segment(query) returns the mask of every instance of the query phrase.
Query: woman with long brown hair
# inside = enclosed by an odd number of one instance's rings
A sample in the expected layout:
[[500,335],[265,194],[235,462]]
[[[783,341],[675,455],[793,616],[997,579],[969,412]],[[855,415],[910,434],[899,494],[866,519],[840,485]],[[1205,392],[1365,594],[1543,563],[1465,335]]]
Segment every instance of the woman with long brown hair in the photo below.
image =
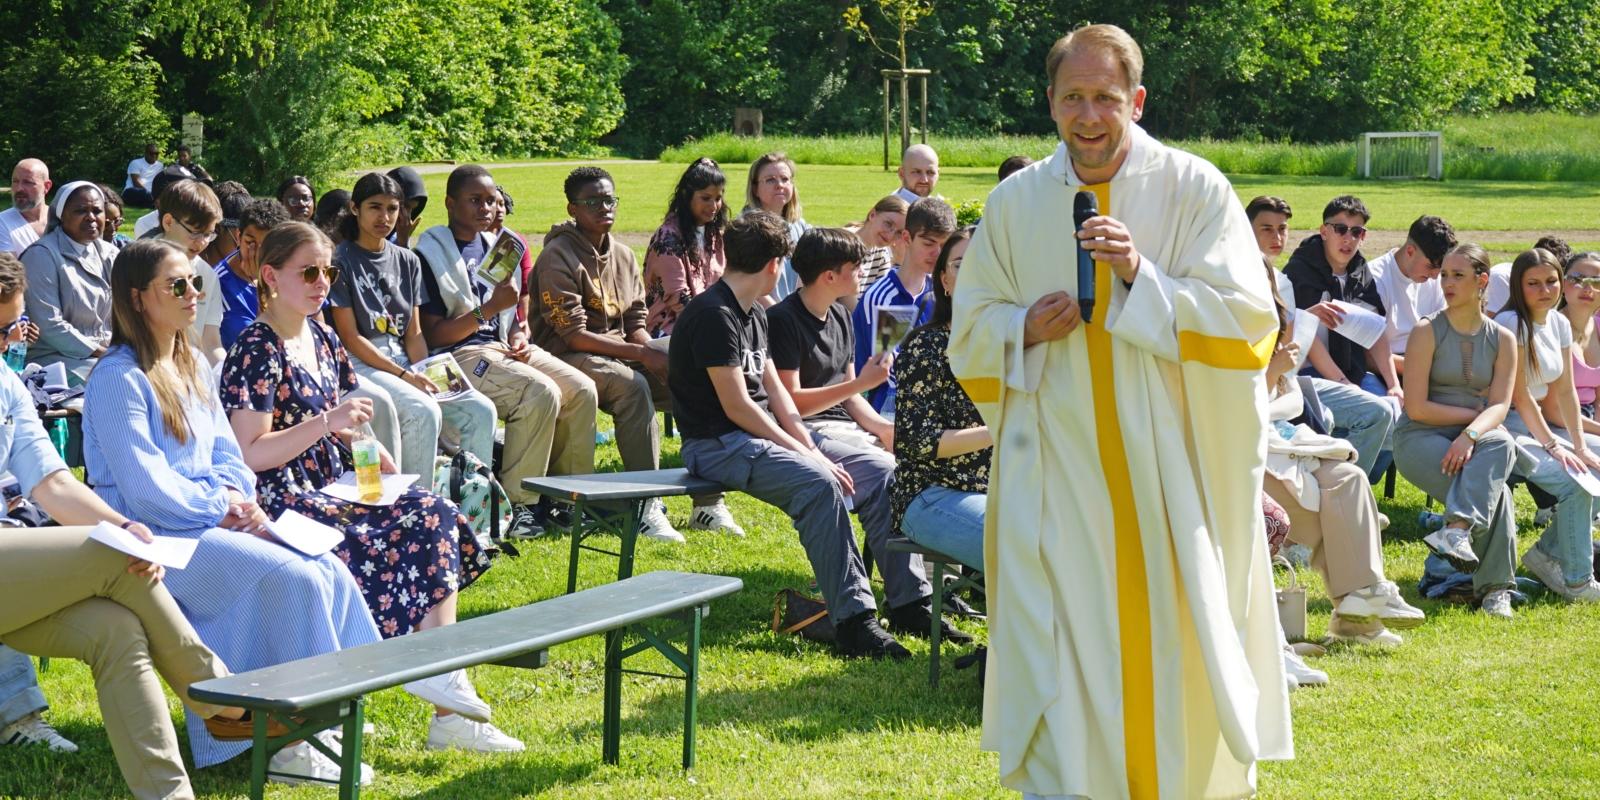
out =
[[[206,644],[236,671],[255,669],[377,641],[378,632],[348,569],[332,552],[312,558],[276,542],[262,528],[268,516],[255,501],[256,478],[244,461],[217,396],[211,369],[186,337],[208,276],[197,276],[186,253],[167,241],[137,241],[121,251],[111,272],[112,334],[110,346],[87,381],[84,420],[86,474],[96,493],[120,513],[142,521],[159,534],[200,540],[189,566],[166,575],[166,585]],[[338,767],[303,742],[273,756],[273,772],[313,779],[338,776]],[[187,726],[197,768],[229,760],[249,748],[248,742],[220,742],[199,725]]]

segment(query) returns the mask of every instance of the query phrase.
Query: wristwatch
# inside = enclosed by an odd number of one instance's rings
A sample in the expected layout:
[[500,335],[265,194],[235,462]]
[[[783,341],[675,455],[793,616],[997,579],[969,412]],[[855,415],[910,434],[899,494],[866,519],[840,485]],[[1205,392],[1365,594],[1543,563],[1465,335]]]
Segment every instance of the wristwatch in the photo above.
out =
[[1467,436],[1471,442],[1476,443],[1479,439],[1480,433],[1470,428],[1467,428],[1462,432]]

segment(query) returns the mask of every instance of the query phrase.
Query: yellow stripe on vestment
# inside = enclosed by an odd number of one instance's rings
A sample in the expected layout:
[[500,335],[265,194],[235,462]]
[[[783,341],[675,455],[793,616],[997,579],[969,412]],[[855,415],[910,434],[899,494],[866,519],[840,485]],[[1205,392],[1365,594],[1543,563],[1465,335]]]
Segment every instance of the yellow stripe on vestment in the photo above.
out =
[[1000,390],[1000,382],[998,378],[990,377],[977,377],[957,381],[973,404],[990,404],[999,402]]
[[[1160,796],[1155,733],[1153,654],[1148,578],[1130,476],[1117,409],[1111,335],[1103,326],[1113,289],[1113,271],[1104,263],[1095,265],[1095,289],[1100,306],[1093,322],[1085,326],[1099,456],[1110,497],[1113,523],[1120,659],[1123,702],[1123,730],[1129,800],[1143,800]],[[1109,183],[1083,187],[1095,193],[1102,213],[1111,214]]]
[[1266,367],[1274,350],[1277,334],[1275,329],[1253,345],[1244,340],[1210,336],[1193,331],[1182,331],[1178,332],[1179,357],[1181,361],[1196,361],[1215,368],[1241,370],[1260,370]]

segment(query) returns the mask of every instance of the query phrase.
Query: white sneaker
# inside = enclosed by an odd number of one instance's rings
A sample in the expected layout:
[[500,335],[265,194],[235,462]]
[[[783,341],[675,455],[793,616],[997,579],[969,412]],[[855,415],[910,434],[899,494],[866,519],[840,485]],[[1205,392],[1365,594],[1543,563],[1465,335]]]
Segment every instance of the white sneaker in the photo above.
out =
[[1390,526],[1391,522],[1388,516],[1380,512],[1377,515],[1377,521],[1379,532],[1384,531]]
[[1465,573],[1473,573],[1479,568],[1480,560],[1471,548],[1470,535],[1467,530],[1456,526],[1445,526],[1424,536],[1424,542],[1434,553],[1447,561],[1456,569]]
[[[341,778],[341,770],[338,764],[308,743],[303,741],[284,748],[271,757],[268,768],[268,781],[292,785],[335,785]],[[362,763],[360,767],[360,785],[365,786],[372,783],[374,773],[369,765]],[[343,752],[333,743],[328,743],[337,752]]]
[[1479,603],[1483,612],[1490,616],[1506,620],[1511,620],[1513,616],[1511,604],[1511,589],[1496,589],[1486,594]]
[[1294,679],[1298,686],[1322,686],[1328,684],[1329,680],[1327,673],[1310,667],[1290,648],[1283,648],[1282,657],[1285,673]]
[[432,750],[443,750],[456,749],[480,752],[522,752],[526,748],[522,742],[506,734],[488,722],[477,722],[453,714],[444,716],[434,716],[429,728],[426,747]]
[[1347,594],[1337,606],[1337,613],[1341,618],[1357,624],[1379,621],[1388,629],[1407,629],[1417,627],[1425,621],[1425,612],[1407,604],[1402,598],[1396,585],[1389,581],[1382,581],[1377,584]]
[[42,716],[38,711],[22,718],[0,730],[0,745],[14,745],[18,746],[43,745],[53,752],[76,753],[79,749],[74,743],[60,735]]
[[449,673],[408,683],[403,687],[406,691],[432,705],[479,722],[487,722],[491,715],[491,709],[477,694],[464,670],[456,670]]
[[1359,645],[1397,646],[1403,644],[1404,640],[1401,636],[1387,629],[1381,622],[1359,623],[1344,619],[1337,611],[1331,617],[1328,629],[1328,641]]
[[733,518],[725,503],[719,501],[716,505],[706,506],[695,506],[693,510],[687,527],[692,530],[721,531],[735,536],[742,537],[746,535],[745,531]]
[[1522,566],[1555,594],[1571,602],[1600,602],[1600,585],[1592,577],[1583,585],[1571,586],[1566,583],[1561,566],[1557,560],[1537,547],[1533,547],[1521,558]]
[[1288,692],[1293,693],[1299,688],[1299,684],[1295,676],[1286,670],[1285,675],[1286,687]]
[[685,537],[673,527],[666,515],[665,504],[659,500],[654,500],[647,505],[640,526],[639,535],[653,540],[676,543],[686,543]]

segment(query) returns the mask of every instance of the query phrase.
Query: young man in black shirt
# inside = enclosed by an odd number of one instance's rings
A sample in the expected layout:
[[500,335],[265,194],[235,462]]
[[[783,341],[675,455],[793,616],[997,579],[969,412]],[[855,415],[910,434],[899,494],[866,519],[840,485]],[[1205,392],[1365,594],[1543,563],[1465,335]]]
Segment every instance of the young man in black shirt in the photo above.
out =
[[[874,597],[853,534],[846,498],[865,514],[889,512],[889,476],[877,476],[880,454],[817,436],[806,430],[792,399],[768,359],[768,320],[757,300],[773,291],[789,249],[787,224],[775,215],[757,210],[731,222],[724,237],[728,265],[722,279],[691,301],[675,324],[669,350],[668,380],[674,413],[683,437],[682,456],[689,471],[780,507],[792,517],[837,630],[836,648],[841,655],[904,658],[910,654],[878,624]],[[918,558],[904,567],[915,574],[894,577],[916,585],[924,604],[930,592]],[[911,603],[904,618],[920,609],[923,629],[929,622],[925,605]]]
[[521,486],[523,478],[547,474],[585,474],[592,473],[597,397],[595,383],[581,372],[530,342],[526,325],[515,316],[523,275],[515,267],[504,281],[493,285],[478,270],[493,245],[484,234],[500,195],[489,172],[479,165],[463,165],[453,170],[447,182],[445,205],[448,224],[427,229],[415,247],[422,261],[425,300],[420,307],[420,326],[432,353],[450,352],[474,388],[488,396],[505,422],[505,444],[498,471],[503,488],[516,508],[513,535],[538,535],[542,515],[534,506],[537,496]]

